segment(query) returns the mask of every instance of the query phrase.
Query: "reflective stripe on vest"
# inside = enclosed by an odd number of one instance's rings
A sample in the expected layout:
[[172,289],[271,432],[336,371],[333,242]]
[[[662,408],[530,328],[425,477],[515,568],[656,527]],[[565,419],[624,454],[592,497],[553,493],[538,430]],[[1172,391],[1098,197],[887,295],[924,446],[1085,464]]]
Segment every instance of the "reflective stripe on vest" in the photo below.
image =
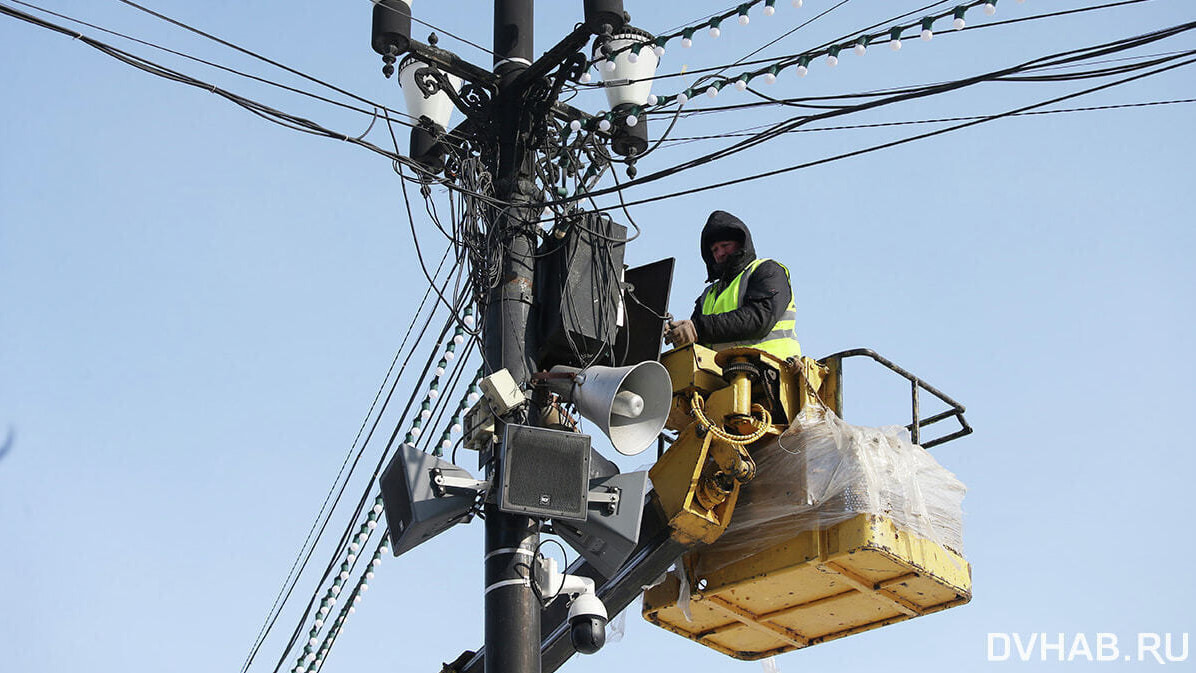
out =
[[[790,357],[799,357],[801,353],[795,330],[796,311],[791,287],[791,299],[780,319],[762,340],[747,340],[710,344],[710,348],[720,351],[728,348],[746,346],[758,348],[783,359]],[[757,259],[750,264],[728,284],[725,289],[716,292],[717,282],[707,287],[703,294],[702,305],[702,315],[720,314],[735,310],[742,305],[747,289],[747,279],[757,267],[769,259]],[[781,267],[789,280],[789,270],[778,262]]]

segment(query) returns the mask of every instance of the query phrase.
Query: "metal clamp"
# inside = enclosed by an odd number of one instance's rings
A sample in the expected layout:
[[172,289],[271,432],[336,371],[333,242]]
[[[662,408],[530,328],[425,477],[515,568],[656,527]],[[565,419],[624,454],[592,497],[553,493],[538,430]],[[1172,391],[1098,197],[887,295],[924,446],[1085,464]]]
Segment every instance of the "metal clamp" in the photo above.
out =
[[443,497],[450,491],[468,491],[476,493],[483,493],[489,490],[490,480],[479,480],[460,477],[447,476],[438,468],[433,468],[430,472],[431,485],[436,497]]

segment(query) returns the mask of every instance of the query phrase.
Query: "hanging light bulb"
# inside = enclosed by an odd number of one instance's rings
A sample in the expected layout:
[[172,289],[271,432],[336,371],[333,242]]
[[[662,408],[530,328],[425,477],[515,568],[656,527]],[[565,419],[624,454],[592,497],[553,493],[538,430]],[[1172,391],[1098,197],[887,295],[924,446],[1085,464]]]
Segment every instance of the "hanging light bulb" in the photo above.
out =
[[639,62],[639,56],[638,51],[634,50],[628,52],[627,57],[628,62],[633,64]]
[[654,106],[658,104],[659,100],[658,96],[654,94],[649,94],[646,100],[647,105]]
[[897,51],[901,49],[901,41],[900,39],[902,31],[901,27],[895,27],[890,32],[890,39],[889,46],[893,51]]
[[654,53],[658,59],[664,56],[666,52],[665,47],[661,44],[656,44],[653,48]]
[[610,120],[604,118],[599,121],[598,125],[599,131],[609,131],[611,127],[611,123]]
[[583,84],[587,84],[591,82],[592,78],[591,74],[587,71],[581,74],[579,78],[579,82]]
[[996,0],[991,0],[983,5],[983,11],[987,16],[991,16],[995,15],[996,11]]
[[633,127],[637,125],[639,120],[637,116],[633,114],[630,114],[625,118],[625,122],[628,127]]
[[857,55],[862,56],[866,54],[867,47],[869,43],[867,36],[861,36],[856,42],[854,47],[854,51]]
[[775,83],[777,78],[778,66],[773,66],[769,71],[764,74],[764,79],[765,83],[770,85]]
[[826,61],[827,65],[831,67],[834,67],[838,65],[838,54],[840,51],[840,47],[834,46],[829,49]]
[[691,48],[693,43],[692,40],[694,33],[694,29],[685,29],[683,33],[682,42],[682,48]]
[[314,623],[315,628],[319,629],[323,627],[324,623],[325,622],[321,619],[316,619]]
[[798,65],[796,69],[797,74],[801,77],[805,77],[808,73],[808,65],[810,60],[808,56],[803,56],[799,58]]
[[[422,433],[422,428],[416,426],[411,429],[410,433],[413,437],[418,438]],[[352,550],[356,552],[356,549]]]
[[953,13],[953,26],[955,30],[963,30],[966,26],[965,15],[966,11],[966,7],[962,6],[958,6]]
[[803,5],[803,0],[792,0],[792,3],[791,3],[794,8],[800,9]]
[[689,100],[690,96],[685,92],[677,94],[676,99],[679,105],[684,106]]
[[442,358],[442,359],[438,361],[436,371],[436,377],[442,376],[445,372],[446,368],[448,364],[446,360]]
[[382,504],[375,504],[371,511],[373,511],[377,514],[381,514],[384,508]]
[[[582,128],[582,124],[580,120],[575,119],[570,121],[569,128],[574,132],[578,132]],[[465,320],[468,326],[472,328],[472,316],[466,316]]]
[[745,26],[750,23],[750,19],[748,13],[749,6],[745,4],[740,7],[738,16],[737,20],[739,24]]
[[717,38],[721,35],[721,31],[719,27],[721,21],[716,17],[710,21],[709,25],[710,27],[708,33],[713,38]]
[[933,23],[933,18],[927,17],[922,20],[920,37],[922,41],[929,42],[933,37],[932,25]]
[[453,343],[457,345],[461,345],[464,341],[464,336],[462,332],[458,330],[454,335],[453,339]]
[[737,90],[742,91],[746,90],[748,86],[748,76],[745,74],[736,79],[734,85]]
[[705,91],[706,95],[711,98],[715,98],[718,95],[719,89],[712,85],[708,87]]
[[601,66],[602,70],[609,73],[614,72],[617,66],[613,58],[603,61]]
[[367,522],[367,526],[370,530],[374,530],[377,526],[377,522],[373,520],[371,520]]
[[775,0],[766,0],[764,9],[763,10],[763,14],[766,16],[773,16],[775,13]]

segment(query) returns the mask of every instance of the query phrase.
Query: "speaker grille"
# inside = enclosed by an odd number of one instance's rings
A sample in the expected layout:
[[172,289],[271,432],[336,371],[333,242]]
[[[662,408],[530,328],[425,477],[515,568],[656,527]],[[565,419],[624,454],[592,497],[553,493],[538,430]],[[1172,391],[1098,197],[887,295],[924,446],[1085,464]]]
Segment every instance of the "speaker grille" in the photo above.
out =
[[589,474],[590,436],[582,434],[517,425],[507,425],[501,463],[502,481],[500,507],[503,511],[539,515],[548,517],[584,520],[586,515]]

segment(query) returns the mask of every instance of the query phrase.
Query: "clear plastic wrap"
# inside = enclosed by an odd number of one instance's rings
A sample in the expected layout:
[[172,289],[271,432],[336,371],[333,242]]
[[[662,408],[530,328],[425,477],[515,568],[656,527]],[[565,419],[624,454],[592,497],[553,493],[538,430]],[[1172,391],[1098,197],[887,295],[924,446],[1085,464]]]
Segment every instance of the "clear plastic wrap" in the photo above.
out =
[[711,546],[700,551],[697,568],[700,577],[790,539],[805,531],[824,529],[864,513],[885,516],[903,530],[936,543],[962,555],[962,503],[966,487],[926,451],[912,442],[905,428],[898,426],[874,428],[849,425],[827,409],[814,408],[804,411],[777,441],[751,451],[758,468],[756,477],[743,487],[728,530]]

